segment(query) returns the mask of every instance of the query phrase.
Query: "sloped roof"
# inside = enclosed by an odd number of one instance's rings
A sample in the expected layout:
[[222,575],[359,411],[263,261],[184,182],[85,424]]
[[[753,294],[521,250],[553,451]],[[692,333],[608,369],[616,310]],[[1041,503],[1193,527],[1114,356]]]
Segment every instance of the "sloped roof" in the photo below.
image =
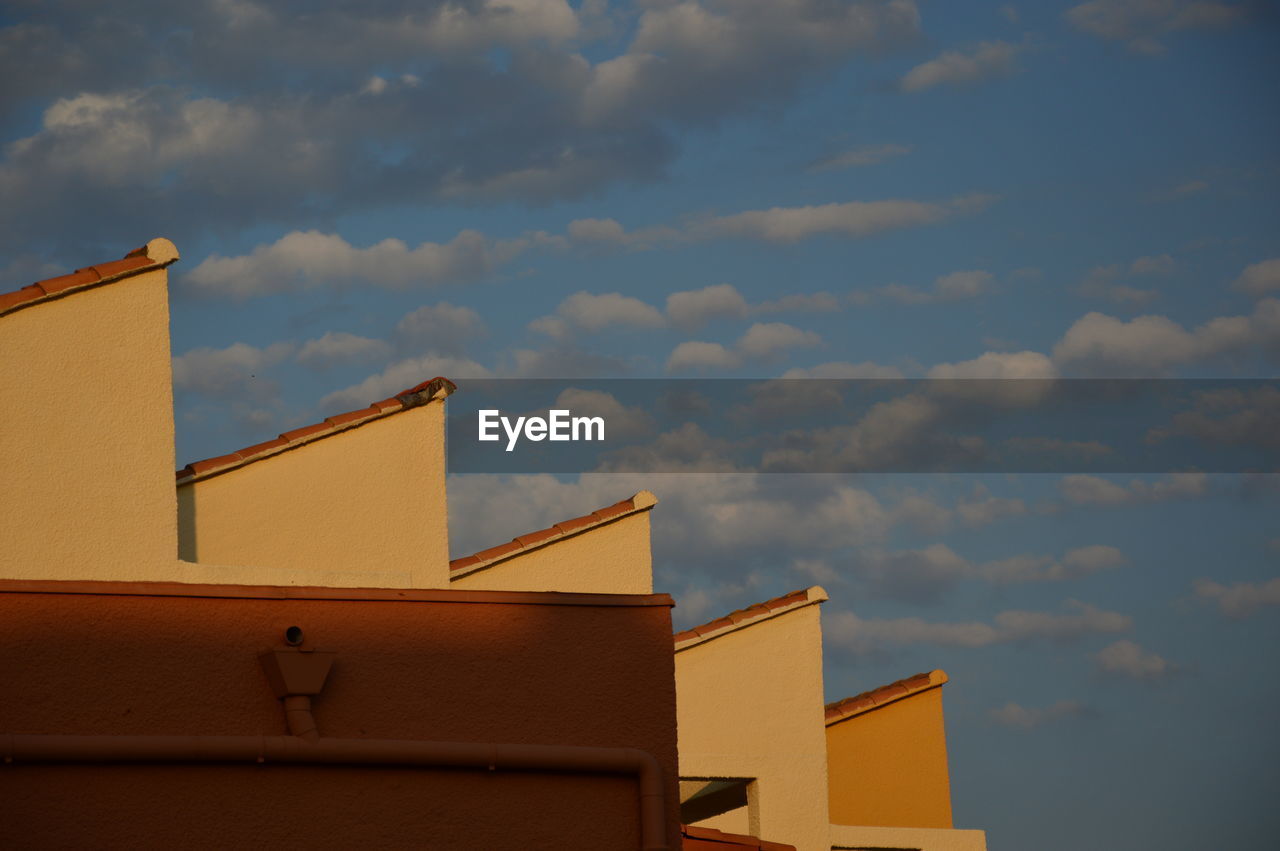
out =
[[373,403],[369,407],[329,417],[322,422],[282,433],[275,439],[261,443],[224,455],[191,463],[176,473],[177,485],[182,486],[247,465],[254,462],[396,413],[423,405],[435,399],[444,399],[456,390],[456,385],[445,377],[436,377],[405,390],[390,398]]
[[179,259],[178,249],[166,238],[157,238],[130,252],[122,259],[100,263],[77,270],[72,273],[42,280],[17,290],[0,294],[0,316],[79,292],[128,278],[149,271],[166,267]]
[[676,652],[680,651],[716,637],[748,627],[788,612],[823,602],[828,599],[827,593],[820,585],[795,591],[782,596],[746,607],[702,625],[677,633],[673,636]]
[[644,489],[629,498],[595,511],[590,514],[562,521],[549,527],[518,536],[510,542],[486,549],[471,555],[450,561],[450,579],[457,579],[516,556],[592,529],[626,516],[650,509],[657,504],[657,498],[650,492]]
[[947,674],[939,669],[926,673],[921,673],[826,705],[825,710],[826,725],[828,726],[905,698],[940,686],[949,681]]

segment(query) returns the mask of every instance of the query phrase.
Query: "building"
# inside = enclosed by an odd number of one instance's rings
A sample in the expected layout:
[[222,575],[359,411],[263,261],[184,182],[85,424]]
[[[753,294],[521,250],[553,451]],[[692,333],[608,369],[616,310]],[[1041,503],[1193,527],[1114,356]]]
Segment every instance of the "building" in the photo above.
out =
[[823,707],[819,587],[794,592],[671,637],[670,598],[652,590],[649,516],[657,500],[648,492],[450,562],[445,493],[444,406],[454,384],[439,377],[372,404],[224,456],[189,464],[173,478],[173,428],[166,267],[179,258],[173,244],[159,238],[124,257],[0,296],[0,401],[10,413],[0,429],[0,500],[9,519],[0,546],[0,667],[8,674],[0,705],[0,846],[281,844],[580,849],[883,848],[968,851],[985,847],[981,832],[952,830],[939,671]]

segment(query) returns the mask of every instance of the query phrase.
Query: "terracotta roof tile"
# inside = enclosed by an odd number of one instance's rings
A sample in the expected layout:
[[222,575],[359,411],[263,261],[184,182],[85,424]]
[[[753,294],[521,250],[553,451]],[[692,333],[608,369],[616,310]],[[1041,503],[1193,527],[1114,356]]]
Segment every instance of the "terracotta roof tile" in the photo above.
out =
[[602,525],[615,519],[652,508],[657,502],[656,497],[648,491],[641,491],[631,497],[587,515],[559,522],[549,527],[518,536],[508,543],[487,549],[471,555],[452,560],[450,564],[451,578],[456,579],[475,571],[485,569],[501,561],[523,552],[538,548]]
[[682,835],[682,846],[685,851],[728,851],[735,848],[742,849],[760,849],[760,851],[796,851],[795,846],[760,839],[752,836],[727,833],[716,829],[691,825],[681,825]]
[[279,453],[378,419],[446,397],[456,390],[456,385],[447,378],[437,377],[404,391],[389,399],[376,402],[366,408],[329,417],[324,422],[305,426],[282,433],[277,438],[257,444],[217,458],[194,462],[176,473],[178,485],[190,484],[208,476],[236,469]]
[[828,595],[819,585],[799,590],[737,610],[707,623],[676,633],[673,638],[677,652],[724,634],[748,627],[781,614],[828,600]]
[[848,698],[825,705],[826,722],[828,726],[907,697],[942,685],[950,680],[945,672],[939,669],[926,673],[920,673]]
[[131,252],[123,259],[105,262],[67,274],[45,279],[12,292],[0,294],[0,316],[5,314],[82,290],[111,283],[145,271],[163,268],[179,259],[178,251],[168,239],[158,238]]

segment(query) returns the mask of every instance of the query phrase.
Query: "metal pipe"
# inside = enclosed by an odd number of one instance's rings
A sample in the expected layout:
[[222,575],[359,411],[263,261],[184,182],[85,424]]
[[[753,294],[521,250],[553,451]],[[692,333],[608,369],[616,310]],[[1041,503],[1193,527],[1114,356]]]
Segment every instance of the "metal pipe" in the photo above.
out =
[[[653,755],[640,749],[572,746],[423,741],[379,739],[375,740],[290,736],[179,736],[31,735],[0,734],[0,755],[5,763],[262,763],[391,766],[625,774],[635,775],[639,785],[640,828],[642,851],[669,851],[666,834],[666,813],[661,766]],[[311,715],[308,698],[304,714]]]

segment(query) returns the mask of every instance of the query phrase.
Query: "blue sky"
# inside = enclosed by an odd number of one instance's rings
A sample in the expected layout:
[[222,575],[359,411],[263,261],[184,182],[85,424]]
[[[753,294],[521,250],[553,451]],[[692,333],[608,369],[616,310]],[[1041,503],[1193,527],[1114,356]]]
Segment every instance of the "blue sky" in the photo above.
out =
[[[170,270],[178,464],[219,454],[431,378],[530,377],[1275,377],[1280,354],[1280,183],[1277,16],[1267,3],[1171,0],[1011,3],[659,0],[631,5],[553,0],[253,4],[250,0],[92,4],[58,1],[1,5],[0,269],[13,286],[122,254],[156,235],[174,239],[184,259]],[[956,824],[987,829],[991,849],[1270,847],[1280,822],[1270,801],[1280,779],[1273,652],[1280,637],[1280,532],[1274,476],[766,476],[738,475],[456,477],[450,482],[455,552],[463,553],[617,500],[644,486],[655,491],[655,571],[683,626],[814,581],[824,583],[828,697],[833,700],[924,669],[945,667]]]

